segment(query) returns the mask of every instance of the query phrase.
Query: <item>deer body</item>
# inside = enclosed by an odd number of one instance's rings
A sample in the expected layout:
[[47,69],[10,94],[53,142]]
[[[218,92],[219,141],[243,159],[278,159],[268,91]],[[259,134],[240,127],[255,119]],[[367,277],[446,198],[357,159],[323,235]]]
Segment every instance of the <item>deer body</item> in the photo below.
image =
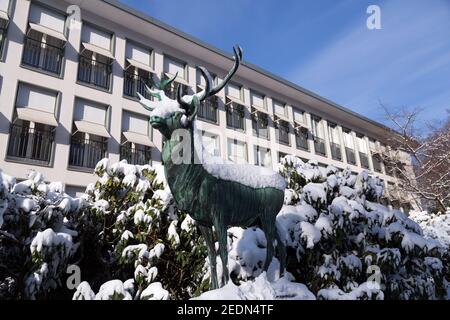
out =
[[[281,190],[272,187],[262,188],[254,188],[247,186],[235,181],[229,181],[220,179],[212,175],[204,168],[202,164],[174,164],[170,156],[173,152],[172,143],[166,142],[163,149],[163,163],[167,180],[176,202],[179,209],[183,210],[189,213],[191,217],[201,224],[209,226],[216,225],[216,219],[228,226],[239,226],[243,227],[254,225],[264,212],[268,210],[275,210],[277,215],[283,204],[284,194]],[[218,212],[219,216],[215,215],[211,215],[211,209]]]
[[[252,166],[238,168],[239,164],[215,164],[211,167],[218,169],[217,166],[232,166],[226,168],[228,175],[222,176],[213,170],[204,161],[204,150],[195,127],[195,119],[200,101],[220,91],[232,77],[237,70],[242,57],[242,51],[238,46],[235,50],[235,65],[231,72],[226,76],[222,83],[211,89],[211,78],[207,70],[201,67],[199,69],[206,80],[206,89],[197,95],[181,97],[181,87],[178,88],[178,96],[176,101],[167,98],[163,88],[175,79],[161,81],[157,92],[147,88],[148,92],[158,99],[158,102],[147,100],[140,96],[142,105],[152,112],[150,119],[152,126],[160,131],[166,139],[163,145],[162,157],[166,178],[178,208],[188,213],[197,223],[206,241],[211,270],[211,289],[219,287],[216,266],[216,250],[215,245],[216,237],[219,244],[219,252],[222,263],[222,285],[226,284],[229,279],[227,264],[228,259],[227,236],[227,227],[246,227],[259,224],[266,236],[267,242],[267,254],[263,269],[267,271],[274,254],[274,241],[277,240],[277,247],[280,260],[280,275],[284,270],[285,248],[278,234],[276,226],[276,217],[283,204],[284,198],[284,180],[272,171],[264,171]],[[181,161],[175,155],[179,152],[178,147],[181,142],[179,136],[175,136],[174,132],[180,129],[187,134],[183,136],[183,142],[187,137],[191,147],[182,151],[191,156],[186,161]],[[250,173],[253,178],[250,184],[239,176]],[[281,179],[281,185],[277,179]],[[214,237],[213,228],[216,234]]]

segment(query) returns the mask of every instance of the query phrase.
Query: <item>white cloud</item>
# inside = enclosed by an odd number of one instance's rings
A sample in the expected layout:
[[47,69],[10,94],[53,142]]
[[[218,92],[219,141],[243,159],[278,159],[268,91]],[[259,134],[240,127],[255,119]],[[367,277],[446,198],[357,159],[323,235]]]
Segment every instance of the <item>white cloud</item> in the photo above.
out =
[[[355,22],[345,35],[324,46],[322,50],[314,59],[306,61],[293,70],[289,78],[305,87],[361,113],[374,117],[379,116],[374,108],[380,99],[388,103],[405,104],[418,102],[441,103],[436,97],[414,99],[416,94],[432,94],[434,90],[425,90],[430,83],[423,84],[425,77],[435,76],[437,88],[446,81],[450,84],[450,57],[448,53],[450,49],[450,38],[447,33],[450,28],[450,3],[443,1],[413,1],[407,2],[393,0],[381,4],[382,30],[367,30],[365,23],[366,15],[363,11],[361,19]],[[449,97],[443,93],[441,97]]]

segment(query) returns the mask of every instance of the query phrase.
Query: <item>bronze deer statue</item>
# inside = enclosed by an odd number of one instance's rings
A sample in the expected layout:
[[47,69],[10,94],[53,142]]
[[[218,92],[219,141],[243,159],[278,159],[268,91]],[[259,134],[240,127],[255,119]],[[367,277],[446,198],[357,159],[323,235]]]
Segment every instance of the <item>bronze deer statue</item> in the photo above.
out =
[[[197,94],[182,96],[182,88],[179,84],[176,101],[166,97],[164,89],[174,81],[177,75],[170,79],[162,80],[154,89],[146,88],[147,92],[153,97],[153,101],[139,95],[141,105],[151,112],[149,121],[153,127],[161,132],[164,138],[162,157],[166,178],[178,208],[188,213],[196,222],[206,241],[211,271],[211,289],[219,288],[216,266],[215,238],[212,227],[214,227],[219,245],[219,254],[223,265],[222,286],[230,280],[228,270],[227,227],[248,227],[259,223],[267,238],[267,252],[264,270],[268,269],[274,254],[274,239],[277,243],[277,251],[280,261],[280,274],[284,273],[285,248],[276,228],[276,217],[283,205],[285,182],[281,176],[271,170],[246,164],[225,163],[206,155],[195,125],[195,119],[201,102],[222,90],[237,71],[242,59],[242,49],[238,45],[234,49],[234,66],[224,79],[217,85],[213,87],[210,73],[203,67],[197,67],[206,81],[205,89]],[[181,141],[176,133],[181,130],[186,132],[188,147],[182,151],[187,153],[188,162],[175,160],[179,152],[179,144],[187,141]]]

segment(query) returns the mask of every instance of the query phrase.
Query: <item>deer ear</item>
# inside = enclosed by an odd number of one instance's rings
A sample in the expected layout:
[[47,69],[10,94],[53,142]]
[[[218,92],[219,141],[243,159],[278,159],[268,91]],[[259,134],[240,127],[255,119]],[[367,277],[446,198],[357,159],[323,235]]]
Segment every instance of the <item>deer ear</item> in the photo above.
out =
[[195,118],[197,114],[199,106],[200,106],[200,101],[198,97],[194,95],[192,101],[191,105],[192,107],[192,111],[189,117],[188,118],[189,122],[192,122]]

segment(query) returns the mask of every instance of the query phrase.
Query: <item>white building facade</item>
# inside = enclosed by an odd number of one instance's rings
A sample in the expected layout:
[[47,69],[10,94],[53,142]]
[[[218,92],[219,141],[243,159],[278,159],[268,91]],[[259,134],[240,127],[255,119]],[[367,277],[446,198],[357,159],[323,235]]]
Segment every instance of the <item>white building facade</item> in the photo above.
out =
[[[31,0],[0,0],[0,166],[4,171],[21,179],[31,170],[42,172],[48,180],[64,182],[68,194],[75,195],[96,179],[91,172],[98,160],[108,156],[113,162],[125,159],[130,163],[143,164],[160,162],[162,136],[148,124],[149,113],[138,104],[137,92],[146,95],[144,87],[178,72],[178,78],[166,94],[174,95],[178,85],[183,85],[186,91],[192,93],[202,89],[204,81],[196,69],[197,65],[206,66],[217,80],[223,78],[232,65],[231,56],[162,23],[124,6],[115,0]],[[199,111],[197,126],[203,132],[204,144],[211,153],[235,162],[246,162],[272,168],[284,155],[293,154],[305,160],[316,159],[321,166],[333,165],[339,168],[349,168],[356,173],[366,169],[384,180],[390,190],[397,182],[392,172],[385,168],[377,153],[388,151],[385,145],[389,131],[381,125],[248,63],[244,63],[230,84],[226,88],[204,103]],[[396,207],[407,207],[407,200],[391,192],[391,199]]]

